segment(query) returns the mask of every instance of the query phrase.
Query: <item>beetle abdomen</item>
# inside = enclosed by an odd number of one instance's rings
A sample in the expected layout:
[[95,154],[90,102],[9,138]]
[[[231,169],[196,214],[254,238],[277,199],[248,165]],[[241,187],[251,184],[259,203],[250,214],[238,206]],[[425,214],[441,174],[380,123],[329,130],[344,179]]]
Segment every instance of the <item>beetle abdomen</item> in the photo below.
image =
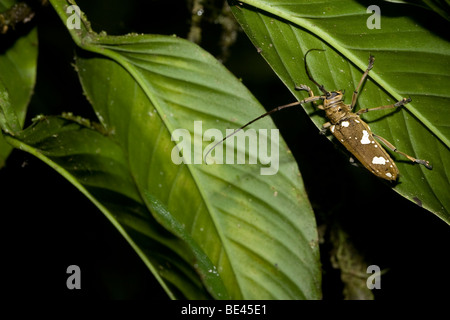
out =
[[379,177],[384,179],[393,181],[397,180],[398,174],[399,172],[394,162],[384,148],[374,138],[368,125],[355,114],[351,114],[347,117],[336,124],[330,126],[330,130],[335,137],[345,146],[347,150],[357,158],[366,168]]

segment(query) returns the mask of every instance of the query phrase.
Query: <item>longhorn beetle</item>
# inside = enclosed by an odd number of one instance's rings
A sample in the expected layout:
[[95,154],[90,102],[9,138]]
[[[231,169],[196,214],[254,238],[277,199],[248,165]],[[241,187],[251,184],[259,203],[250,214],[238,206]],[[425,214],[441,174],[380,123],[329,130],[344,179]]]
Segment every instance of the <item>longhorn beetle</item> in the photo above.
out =
[[304,60],[306,73],[310,81],[317,85],[323,95],[315,96],[311,88],[305,85],[300,85],[295,87],[296,90],[303,90],[308,92],[309,97],[300,101],[277,107],[266,113],[254,119],[227,136],[217,143],[206,153],[205,157],[219,144],[238,132],[256,121],[282,109],[311,102],[317,104],[316,100],[322,100],[324,104],[316,106],[319,110],[324,110],[329,122],[324,123],[321,132],[323,134],[329,129],[334,136],[343,144],[348,151],[352,154],[370,171],[375,175],[381,178],[391,181],[396,181],[399,173],[397,166],[386,151],[375,138],[380,141],[391,150],[404,156],[413,162],[421,164],[429,169],[433,169],[428,161],[414,158],[400,151],[387,140],[373,133],[368,125],[360,118],[360,114],[372,111],[400,107],[410,102],[411,98],[404,98],[397,103],[368,109],[361,109],[355,113],[352,111],[356,103],[360,89],[369,72],[372,68],[374,63],[374,58],[371,54],[369,57],[369,63],[356,89],[353,93],[352,100],[350,105],[344,103],[344,94],[342,90],[328,91],[313,79],[309,71],[306,60],[309,53],[314,50],[321,51],[326,51],[321,49],[311,49],[306,52]]

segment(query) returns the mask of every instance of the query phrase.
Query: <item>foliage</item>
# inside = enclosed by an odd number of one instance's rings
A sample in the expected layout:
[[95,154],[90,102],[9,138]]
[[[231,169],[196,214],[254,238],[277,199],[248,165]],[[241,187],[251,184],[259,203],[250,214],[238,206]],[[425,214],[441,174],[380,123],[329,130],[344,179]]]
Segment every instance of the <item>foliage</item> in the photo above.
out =
[[[266,132],[272,155],[279,149],[279,167],[275,175],[261,175],[272,165],[260,152],[261,140],[255,149],[241,150],[236,146],[219,145],[207,160],[220,159],[220,152],[231,152],[256,160],[256,164],[206,164],[204,157],[215,141],[209,137],[237,128],[266,111],[243,84],[209,53],[196,44],[175,36],[135,33],[117,36],[94,32],[84,12],[66,10],[75,1],[51,0],[50,4],[68,30],[77,48],[74,65],[83,92],[92,107],[95,117],[82,117],[74,110],[57,115],[40,115],[25,123],[26,112],[35,86],[38,48],[36,27],[21,28],[21,21],[15,22],[2,37],[0,57],[0,124],[3,134],[0,138],[0,167],[14,147],[45,162],[75,187],[100,210],[134,250],[171,299],[317,299],[321,297],[322,268],[319,259],[319,237],[314,214],[331,226],[332,266],[341,270],[348,297],[372,297],[363,280],[366,263],[348,233],[333,223],[333,212],[347,213],[351,195],[335,205],[333,197],[345,192],[338,181],[313,179],[321,188],[320,198],[307,194],[298,166],[305,166],[289,149],[283,138],[271,134],[278,131],[270,116],[248,127],[260,134]],[[303,56],[309,48],[321,48],[327,51],[310,53],[308,64],[314,78],[329,90],[344,89],[351,93],[360,80],[370,53],[376,57],[375,65],[360,95],[357,107],[372,107],[389,104],[404,97],[411,97],[413,101],[400,110],[369,113],[363,116],[374,132],[394,143],[399,150],[430,161],[434,167],[431,171],[393,154],[401,173],[398,183],[382,186],[426,209],[449,224],[449,119],[447,111],[450,63],[445,8],[423,1],[431,9],[424,14],[417,6],[402,4],[402,15],[397,14],[398,3],[382,2],[382,29],[367,29],[368,4],[364,1],[243,1],[229,1],[233,14],[254,45],[285,85],[299,101],[306,93],[294,89],[297,84],[312,85],[305,73]],[[300,139],[312,139],[326,119],[313,105],[302,105],[316,127]],[[351,179],[366,187],[367,173],[359,170]],[[0,0],[0,13],[12,7],[15,1]],[[234,55],[222,38],[221,56]],[[308,166],[302,173],[310,181],[315,174]],[[232,35],[234,28],[228,17],[225,35]],[[70,22],[80,20],[80,28],[69,28]],[[201,19],[196,19],[196,32],[201,31]],[[301,150],[314,160],[313,150]],[[180,154],[185,163],[175,163]]]
[[[171,158],[177,144],[170,135],[178,128],[188,129],[195,140],[194,120],[202,123],[203,129],[235,127],[245,122],[248,117],[260,114],[264,110],[240,82],[209,54],[197,46],[185,40],[168,36],[139,35],[111,36],[93,33],[86,18],[82,15],[82,29],[70,29],[75,42],[84,49],[94,52],[99,55],[80,54],[75,62],[85,94],[93,106],[101,126],[69,114],[58,117],[40,117],[24,132],[7,130],[8,118],[4,123],[7,139],[13,146],[32,153],[54,168],[89,198],[117,228],[140,256],[172,298],[205,298],[210,295],[217,299],[241,298],[248,299],[314,299],[320,297],[320,276],[317,237],[314,219],[295,161],[283,141],[279,141],[280,167],[277,175],[260,176],[260,166],[188,164],[176,165]],[[64,23],[69,18],[66,1],[51,1]],[[275,128],[268,118],[252,128]],[[194,158],[203,158],[204,152],[194,147]],[[5,115],[11,111],[6,99],[2,105]],[[161,225],[175,236],[162,232]],[[204,147],[211,144],[200,140]]]

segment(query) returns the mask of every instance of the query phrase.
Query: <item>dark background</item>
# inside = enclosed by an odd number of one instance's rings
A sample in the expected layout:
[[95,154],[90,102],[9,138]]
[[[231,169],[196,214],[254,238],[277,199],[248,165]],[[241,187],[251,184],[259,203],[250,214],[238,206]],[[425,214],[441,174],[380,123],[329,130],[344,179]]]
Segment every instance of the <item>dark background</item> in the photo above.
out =
[[[134,251],[94,205],[73,186],[48,166],[22,151],[14,150],[0,173],[0,193],[2,224],[4,290],[12,296],[52,299],[59,298],[104,299],[167,299],[166,295]],[[448,298],[450,263],[448,259],[450,234],[448,225],[432,214],[396,194],[388,185],[363,169],[349,165],[347,155],[322,136],[301,108],[292,108],[274,115],[273,118],[297,160],[319,225],[326,226],[321,251],[323,269],[323,298],[329,300],[339,300],[343,298],[339,271],[330,266],[330,252],[333,246],[329,239],[329,229],[336,224],[349,235],[352,243],[369,264],[375,264],[389,271],[382,277],[381,290],[374,290],[375,298],[381,300]],[[39,55],[37,81],[26,124],[37,114],[59,114],[65,111],[95,119],[93,112],[84,97],[72,64],[76,49],[66,29],[51,7],[47,6],[40,11],[32,23],[39,26]],[[98,32],[105,30],[109,34],[121,34],[132,32],[187,36],[191,14],[185,1],[166,0],[138,1],[77,0],[78,5],[86,12],[94,30]],[[231,54],[225,64],[251,91],[267,109],[294,101],[293,97],[258,53],[244,33],[239,33],[237,41],[231,48]],[[219,38],[222,30],[219,25],[205,18],[202,24],[203,34],[202,46],[214,55],[220,54]],[[68,290],[66,286],[66,268],[73,264],[81,266],[81,290]],[[17,33],[32,26],[17,27]]]

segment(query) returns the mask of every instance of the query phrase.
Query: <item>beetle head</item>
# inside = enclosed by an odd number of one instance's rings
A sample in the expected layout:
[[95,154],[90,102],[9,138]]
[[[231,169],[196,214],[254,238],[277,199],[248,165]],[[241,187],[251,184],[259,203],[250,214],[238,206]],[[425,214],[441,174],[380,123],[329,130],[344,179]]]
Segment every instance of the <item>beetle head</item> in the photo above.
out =
[[336,90],[338,91],[334,91],[326,92],[325,97],[324,105],[327,105],[331,107],[334,104],[343,101],[344,97],[343,92],[342,90]]

